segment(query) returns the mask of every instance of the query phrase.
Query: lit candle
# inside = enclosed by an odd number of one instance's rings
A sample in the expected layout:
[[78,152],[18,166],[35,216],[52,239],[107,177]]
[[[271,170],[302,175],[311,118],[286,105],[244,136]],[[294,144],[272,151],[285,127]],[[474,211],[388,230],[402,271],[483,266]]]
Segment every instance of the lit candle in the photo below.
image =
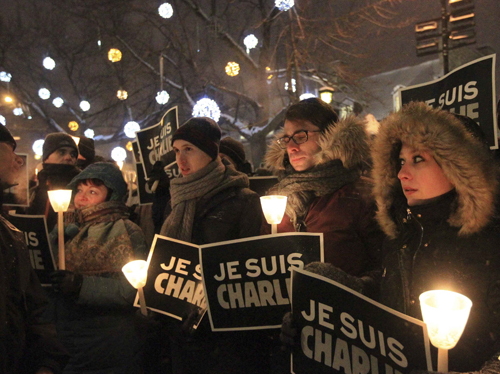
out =
[[434,346],[438,348],[438,372],[448,372],[448,350],[453,348],[458,342],[463,332],[466,325],[472,304],[471,300],[465,296],[451,291],[439,290],[423,292],[419,297],[423,319],[427,326],[430,341]]
[[147,276],[148,266],[147,262],[143,260],[137,260],[130,262],[123,266],[122,271],[127,279],[131,284],[134,288],[138,289],[140,305],[141,313],[146,316],[147,314],[146,304],[143,289],[145,285],[147,280]]
[[277,225],[282,221],[286,208],[287,196],[271,195],[268,196],[261,196],[261,203],[264,215],[268,224],[271,224],[272,228],[272,234],[277,234]]
[[64,235],[64,228],[63,213],[68,209],[71,199],[72,190],[52,190],[48,191],[48,195],[49,199],[54,211],[58,213],[58,264],[59,270],[65,270],[65,258]]

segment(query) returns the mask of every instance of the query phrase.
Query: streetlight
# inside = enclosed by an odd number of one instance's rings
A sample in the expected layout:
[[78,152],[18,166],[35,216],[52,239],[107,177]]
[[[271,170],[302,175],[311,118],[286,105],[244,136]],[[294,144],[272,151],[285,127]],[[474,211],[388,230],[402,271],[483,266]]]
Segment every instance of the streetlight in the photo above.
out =
[[133,287],[137,289],[139,294],[140,308],[142,314],[147,316],[147,312],[145,299],[143,289],[146,283],[147,279],[147,275],[148,265],[146,261],[142,260],[137,260],[130,262],[123,266],[122,271],[127,279]]
[[326,103],[329,104],[333,101],[333,94],[335,91],[335,89],[331,87],[327,86],[324,86],[319,89],[320,97],[320,99]]
[[65,259],[64,236],[64,230],[63,213],[68,209],[70,202],[71,198],[72,190],[66,190],[63,189],[59,190],[52,190],[48,191],[48,195],[49,199],[54,211],[58,213],[58,245],[59,249],[58,254],[58,266],[59,270],[65,270]]
[[458,342],[463,332],[466,325],[472,304],[471,300],[465,296],[455,292],[442,290],[426,291],[419,296],[423,319],[427,326],[430,341],[434,346],[438,348],[438,372],[443,373],[448,372],[448,350],[454,348]]
[[272,230],[272,234],[277,234],[277,225],[282,221],[285,211],[286,207],[287,197],[278,195],[261,196],[260,198],[262,207],[264,215],[268,224],[271,224]]

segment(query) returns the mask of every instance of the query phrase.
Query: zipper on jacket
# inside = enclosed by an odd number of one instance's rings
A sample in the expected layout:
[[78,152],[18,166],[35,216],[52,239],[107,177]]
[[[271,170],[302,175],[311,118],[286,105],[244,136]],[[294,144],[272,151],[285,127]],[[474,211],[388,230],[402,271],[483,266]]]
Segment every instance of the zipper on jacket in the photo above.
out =
[[[404,266],[404,262],[403,258],[404,254],[404,251],[407,247],[406,243],[401,249],[401,254],[399,257],[399,264],[401,271],[401,278],[403,288],[404,306],[404,313],[407,314],[411,303],[410,286],[410,281],[408,275]],[[417,218],[414,217],[410,209],[407,207],[407,215],[406,219],[408,224],[413,219],[417,224],[420,229],[420,235],[419,242],[414,252],[411,262],[411,274],[413,274],[413,270],[417,254],[422,244],[423,238],[424,230],[422,225]]]

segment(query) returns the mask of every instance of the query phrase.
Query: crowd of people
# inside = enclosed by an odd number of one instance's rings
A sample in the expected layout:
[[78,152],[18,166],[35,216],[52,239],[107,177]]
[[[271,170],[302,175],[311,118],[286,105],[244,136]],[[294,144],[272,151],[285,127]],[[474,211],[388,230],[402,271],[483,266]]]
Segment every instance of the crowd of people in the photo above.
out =
[[[131,260],[147,258],[152,238],[141,230],[138,216],[147,214],[149,225],[160,235],[199,245],[269,234],[257,193],[249,188],[250,167],[242,143],[223,136],[217,123],[209,118],[191,118],[176,130],[172,138],[173,152],[153,167],[152,180],[159,180],[153,208],[134,215],[126,204],[127,184],[118,166],[97,156],[91,138],[77,144],[65,133],[47,134],[43,149],[43,165],[30,192],[29,207],[21,213],[44,215],[51,230],[56,224],[56,216],[47,197],[47,191],[63,187],[73,189],[72,205],[65,217],[64,235],[67,268],[51,273],[52,286],[42,288],[32,267],[22,233],[9,222],[7,214],[0,215],[0,373],[93,373],[290,373],[289,348],[301,342],[291,313],[285,314],[281,331],[271,330],[212,332],[206,315],[194,331],[189,323],[200,318],[197,311],[178,320],[150,311],[146,317],[133,307],[136,290],[126,280],[120,269]],[[268,193],[288,196],[285,216],[278,226],[278,233],[297,232],[324,233],[324,263],[311,263],[307,267],[408,316],[422,319],[418,296],[428,290],[445,289],[463,294],[472,300],[473,307],[461,340],[450,353],[450,372],[500,373],[500,250],[500,224],[497,206],[499,166],[477,124],[469,118],[413,102],[384,119],[374,139],[367,134],[363,119],[353,116],[340,120],[334,110],[322,101],[312,97],[289,106],[282,129],[277,131],[265,154],[265,167],[279,179]],[[14,185],[23,160],[15,154],[16,142],[6,127],[0,125],[0,182],[3,190]],[[175,160],[182,176],[169,180],[163,168]],[[57,257],[58,232],[56,228],[49,234]]]

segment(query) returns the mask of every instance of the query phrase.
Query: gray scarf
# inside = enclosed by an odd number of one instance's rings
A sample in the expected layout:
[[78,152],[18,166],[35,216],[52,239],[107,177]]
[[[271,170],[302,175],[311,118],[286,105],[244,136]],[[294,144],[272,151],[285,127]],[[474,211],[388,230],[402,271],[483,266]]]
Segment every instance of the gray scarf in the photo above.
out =
[[174,179],[170,182],[171,204],[172,210],[162,226],[159,234],[172,238],[188,242],[192,240],[192,230],[198,201],[202,200],[208,200],[219,192],[231,187],[248,187],[249,183],[248,178],[245,174],[241,173],[230,167],[226,167],[219,158],[217,158],[199,171],[185,177]]
[[312,169],[302,172],[296,172],[289,164],[286,169],[284,175],[280,176],[280,182],[269,192],[276,194],[287,196],[287,202],[286,213],[291,219],[294,225],[303,220],[307,214],[312,200],[317,197],[326,195],[334,192],[347,184],[352,183],[359,178],[360,172],[356,169],[348,169],[344,168],[341,161],[337,159],[318,165]]

